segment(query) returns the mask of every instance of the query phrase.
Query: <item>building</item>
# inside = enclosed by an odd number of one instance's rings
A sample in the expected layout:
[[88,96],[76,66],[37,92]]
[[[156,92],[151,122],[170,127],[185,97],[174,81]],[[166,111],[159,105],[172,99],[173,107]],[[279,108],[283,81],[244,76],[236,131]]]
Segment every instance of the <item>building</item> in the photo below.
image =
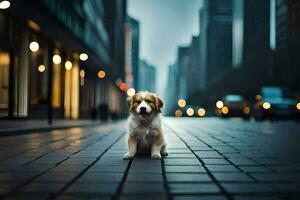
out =
[[[11,6],[0,13],[0,70],[1,74],[0,83],[0,117],[21,118],[48,118],[50,123],[52,118],[69,118],[74,119],[86,117],[92,117],[100,104],[107,104],[111,113],[122,114],[122,102],[125,98],[124,93],[115,84],[116,78],[124,78],[124,43],[125,1],[104,1],[88,0],[67,2],[54,0],[28,1],[15,0],[11,2]],[[113,26],[108,26],[113,19]]]
[[126,79],[126,83],[128,87],[132,87],[136,89],[138,92],[139,88],[139,82],[138,84],[139,76],[139,26],[139,22],[136,20],[127,15],[126,19],[125,36],[125,46],[126,50],[125,55],[125,65]]
[[203,75],[202,73],[201,75],[200,57],[200,40],[199,42],[200,37],[198,36],[193,36],[192,38],[192,42],[191,42],[189,55],[190,63],[188,73],[187,86],[188,84],[187,91],[187,96],[190,96],[203,88],[201,86]]
[[177,107],[178,95],[178,83],[180,83],[176,80],[178,80],[178,66],[177,62],[174,64],[169,66],[168,72],[168,76],[167,83],[165,90],[167,94],[165,97],[166,102],[165,107],[165,113],[168,115],[173,115],[174,113],[175,108]]
[[191,63],[190,54],[191,49],[190,46],[186,46],[184,47],[179,47],[178,50],[177,58],[178,66],[178,84],[177,82],[178,90],[178,98],[186,99],[188,94],[188,89],[189,85],[188,84],[189,72]]
[[145,91],[154,92],[155,94],[156,89],[155,84],[156,86],[156,68],[148,63],[144,60],[140,60],[139,65],[139,91]]
[[200,24],[201,36],[200,40],[201,46],[201,56],[200,58],[201,62],[202,70],[206,75],[206,80],[202,80],[201,87],[203,88],[210,82],[217,78],[221,74],[232,67],[232,4],[232,0],[223,0],[213,1],[205,0],[203,3],[203,7],[200,13]]
[[273,28],[273,62],[272,69],[274,80],[277,85],[281,85],[295,90],[300,91],[300,82],[298,76],[300,72],[299,67],[300,59],[298,53],[300,50],[300,27],[300,2],[292,0],[271,0],[271,7],[272,17],[271,19],[274,25]]

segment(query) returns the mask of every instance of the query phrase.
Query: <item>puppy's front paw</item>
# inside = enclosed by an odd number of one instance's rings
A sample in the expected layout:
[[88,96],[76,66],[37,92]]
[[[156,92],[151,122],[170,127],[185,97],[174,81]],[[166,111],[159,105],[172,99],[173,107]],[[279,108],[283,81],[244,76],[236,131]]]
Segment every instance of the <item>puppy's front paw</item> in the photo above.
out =
[[161,152],[161,155],[164,156],[168,156],[168,152]]
[[161,155],[159,154],[152,154],[151,157],[153,159],[161,159]]
[[128,160],[134,157],[135,156],[131,155],[128,151],[128,153],[126,153],[123,157],[124,160]]

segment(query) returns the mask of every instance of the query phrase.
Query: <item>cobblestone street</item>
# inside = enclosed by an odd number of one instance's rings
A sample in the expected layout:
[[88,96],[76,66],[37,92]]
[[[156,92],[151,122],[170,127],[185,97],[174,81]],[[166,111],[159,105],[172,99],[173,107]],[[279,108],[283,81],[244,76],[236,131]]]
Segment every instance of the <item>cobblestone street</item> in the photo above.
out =
[[145,199],[171,199],[180,200],[205,199],[214,200],[233,199],[240,200],[251,199],[255,200],[268,199],[300,199],[300,124],[293,121],[259,122],[234,120],[225,120],[214,118],[201,119],[197,118],[164,118],[164,130],[168,140],[169,155],[161,160],[153,160],[147,157],[136,157],[130,161],[121,160],[127,148],[125,140],[126,122],[124,121],[104,126],[68,129],[6,137],[0,137],[0,199]]

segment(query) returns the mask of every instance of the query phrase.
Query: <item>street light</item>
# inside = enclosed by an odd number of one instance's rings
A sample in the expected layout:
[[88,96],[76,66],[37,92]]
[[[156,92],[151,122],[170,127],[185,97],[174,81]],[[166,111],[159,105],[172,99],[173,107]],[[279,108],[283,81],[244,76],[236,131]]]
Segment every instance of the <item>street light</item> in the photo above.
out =
[[200,117],[204,117],[206,113],[205,109],[203,108],[199,108],[198,110],[198,114]]
[[60,56],[56,54],[55,56],[54,54],[52,60],[54,64],[60,64],[61,62],[61,57]]
[[35,41],[32,41],[29,45],[29,49],[33,52],[37,52],[39,49],[39,43]]
[[43,72],[45,71],[45,65],[42,64],[38,66],[38,71],[42,73]]
[[5,9],[9,8],[11,4],[10,3],[9,1],[5,0],[3,1],[1,1],[0,4],[0,9]]
[[66,61],[65,64],[65,69],[67,70],[71,70],[72,68],[72,62],[68,61]]
[[80,60],[82,61],[86,61],[88,59],[88,55],[85,53],[81,53],[79,56]]
[[106,74],[105,71],[101,70],[98,72],[98,77],[101,79],[105,78]]
[[130,97],[134,95],[136,91],[135,90],[134,88],[129,88],[127,91],[127,95]]
[[224,106],[224,103],[223,102],[219,100],[219,101],[216,102],[216,107],[220,109]]
[[178,106],[182,108],[186,106],[186,101],[183,99],[179,99],[178,102]]
[[189,116],[193,116],[194,114],[194,109],[193,108],[189,108],[186,110],[186,114]]

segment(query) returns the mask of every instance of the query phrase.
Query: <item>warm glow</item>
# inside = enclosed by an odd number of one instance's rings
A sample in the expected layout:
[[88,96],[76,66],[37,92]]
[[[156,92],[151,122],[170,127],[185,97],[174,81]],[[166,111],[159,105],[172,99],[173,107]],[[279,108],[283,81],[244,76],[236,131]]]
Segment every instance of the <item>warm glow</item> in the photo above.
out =
[[183,113],[182,112],[181,110],[176,110],[175,113],[176,118],[177,117],[181,117]]
[[189,107],[186,111],[187,115],[189,116],[193,116],[194,114],[194,109],[190,108]]
[[229,112],[229,111],[228,107],[224,106],[223,108],[222,106],[221,112],[224,114],[228,114]]
[[85,53],[81,53],[79,56],[80,60],[82,61],[86,61],[88,59],[88,55]]
[[61,62],[61,57],[58,55],[54,55],[52,59],[53,63],[56,64],[60,64]]
[[40,28],[38,24],[31,20],[27,20],[29,21],[27,23],[30,28],[36,31],[40,31]]
[[267,110],[268,109],[270,109],[271,105],[269,102],[264,102],[262,106],[263,108]]
[[9,1],[5,0],[3,1],[1,1],[0,4],[0,9],[5,9],[9,8],[11,4],[10,3]]
[[129,88],[127,91],[127,95],[129,96],[133,96],[135,93],[136,92],[134,88]]
[[43,72],[45,71],[45,65],[42,64],[38,66],[38,71],[42,73]]
[[119,87],[122,91],[126,91],[127,86],[126,85],[126,84],[122,82],[123,83],[120,83]]
[[300,110],[300,103],[299,101],[296,105],[297,110]]
[[29,49],[33,52],[37,52],[39,50],[39,46],[38,42],[34,41],[32,41],[29,45]]
[[71,70],[72,68],[72,62],[68,61],[66,61],[65,64],[65,69],[67,70]]
[[216,107],[220,109],[224,106],[223,102],[219,100],[219,101],[216,102]]
[[80,77],[85,77],[85,72],[82,68],[79,73]]
[[184,99],[180,99],[179,101],[178,99],[178,106],[183,108],[184,107],[186,106],[186,101]]
[[101,70],[98,72],[98,77],[102,79],[106,76],[106,75],[105,71]]
[[258,93],[255,97],[255,98],[257,101],[261,101],[262,100],[262,96],[259,94]]
[[246,105],[243,109],[244,114],[247,114],[247,116],[250,112],[250,108],[247,106]]
[[201,117],[205,116],[206,112],[204,108],[199,108],[198,111],[198,115]]

